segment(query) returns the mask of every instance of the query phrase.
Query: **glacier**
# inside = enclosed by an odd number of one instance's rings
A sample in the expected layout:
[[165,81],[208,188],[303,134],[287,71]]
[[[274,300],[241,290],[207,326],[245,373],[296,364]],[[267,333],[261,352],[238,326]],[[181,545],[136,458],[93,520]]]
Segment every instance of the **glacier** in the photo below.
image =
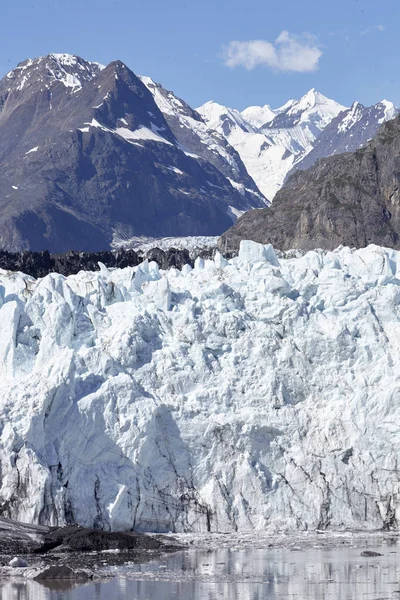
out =
[[321,529],[396,529],[399,517],[400,383],[400,252],[375,246],[357,250],[341,247],[334,251],[277,254],[272,247],[244,241],[238,257],[227,260],[217,252],[213,260],[197,259],[194,269],[160,271],[156,263],[147,261],[134,268],[85,272],[67,277],[55,273],[37,280],[23,274],[0,271],[0,514],[20,521],[54,525],[77,523],[96,528],[167,532],[237,532]]

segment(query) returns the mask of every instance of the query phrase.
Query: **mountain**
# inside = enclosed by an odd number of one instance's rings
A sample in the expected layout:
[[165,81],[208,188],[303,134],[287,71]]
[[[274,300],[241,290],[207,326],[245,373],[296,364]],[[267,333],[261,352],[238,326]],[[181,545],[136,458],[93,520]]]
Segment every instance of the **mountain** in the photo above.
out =
[[236,149],[249,173],[265,196],[272,201],[290,174],[299,169],[305,170],[320,158],[343,152],[356,150],[368,142],[375,134],[382,123],[395,117],[399,111],[392,103],[384,100],[371,107],[364,107],[356,101],[351,108],[347,108],[321,94],[316,89],[312,89],[299,100],[290,100],[280,108],[273,110],[269,105],[249,107],[241,112],[220,105],[214,102],[208,102],[197,109],[209,126],[226,137],[230,145]]
[[[333,100],[328,98],[319,92],[315,88],[311,88],[300,100],[290,100],[283,106],[277,109],[275,118],[269,121],[265,124],[264,128],[273,130],[283,128],[288,129],[292,129],[298,126],[302,130],[306,132],[306,137],[313,141],[316,135],[328,125],[332,119],[346,108]],[[304,140],[304,136],[298,139],[305,148],[307,144]]]
[[230,227],[245,211],[267,207],[292,171],[307,168],[319,158],[360,147],[372,137],[382,123],[397,114],[398,109],[386,100],[368,109],[356,102],[349,110],[313,89],[298,100],[290,100],[275,111],[268,105],[250,107],[241,112],[210,101],[195,111],[183,100],[148,77],[138,77],[119,60],[105,66],[69,54],[53,54],[24,62],[0,80],[0,247],[7,250],[48,250],[55,253],[76,249],[90,252],[119,247],[141,238],[200,236],[217,236]]
[[198,156],[214,165],[249,202],[249,207],[268,204],[267,200],[262,196],[255,183],[248,173],[238,153],[227,141],[225,137],[208,127],[200,115],[195,111],[183,100],[148,77],[141,77],[142,81],[152,94],[157,105],[167,122],[176,139],[183,149]]
[[55,525],[78,524],[101,529],[171,532],[264,532],[304,530],[385,530],[398,528],[400,502],[398,490],[399,422],[399,300],[400,252],[374,246],[359,250],[344,248],[331,252],[311,252],[300,258],[278,259],[272,248],[243,242],[239,257],[226,262],[218,253],[214,260],[197,260],[193,270],[188,266],[161,272],[149,261],[133,268],[84,272],[68,277],[52,274],[38,280],[18,273],[0,272],[0,456],[1,466],[0,515],[25,522]]
[[268,105],[261,106],[252,106],[245,109],[241,113],[242,115],[248,123],[257,128],[261,127],[274,119],[277,113]]
[[311,166],[320,158],[342,153],[354,151],[361,147],[374,137],[380,126],[385,122],[394,118],[399,113],[399,109],[392,103],[384,100],[371,107],[365,107],[358,102],[354,103],[351,108],[342,112],[325,127],[314,142],[310,151],[303,157],[295,163],[293,170],[305,170]]
[[[260,190],[269,200],[273,199],[276,193],[282,186],[286,176],[300,156],[308,152],[321,132],[345,107],[312,89],[298,101],[292,100],[274,112],[268,107],[252,107],[240,113],[212,102],[207,103],[197,109],[209,126],[226,137],[230,145],[236,149],[248,171]],[[262,123],[263,118],[267,119]]]
[[307,250],[316,248],[333,249],[342,244],[351,247],[364,247],[371,243],[400,249],[400,174],[399,165],[400,145],[400,116],[382,125],[377,134],[366,146],[352,153],[340,154],[318,160],[310,169],[294,173],[277,195],[270,209],[253,210],[242,216],[235,225],[220,238],[218,244],[225,251],[238,250],[241,239],[250,239],[263,243],[272,243],[277,249],[286,250],[297,248]]
[[[23,63],[0,80],[0,246],[9,250],[29,249],[62,252],[71,249],[94,251],[108,248],[116,241],[135,236],[152,236],[217,235],[235,221],[237,216],[252,206],[265,206],[265,200],[241,165],[231,183],[223,173],[206,158],[195,155],[180,144],[148,89],[136,75],[118,60],[105,67],[68,54],[53,54]],[[233,150],[230,156],[227,143],[221,142],[226,154],[220,161],[227,173],[229,160],[237,155]]]

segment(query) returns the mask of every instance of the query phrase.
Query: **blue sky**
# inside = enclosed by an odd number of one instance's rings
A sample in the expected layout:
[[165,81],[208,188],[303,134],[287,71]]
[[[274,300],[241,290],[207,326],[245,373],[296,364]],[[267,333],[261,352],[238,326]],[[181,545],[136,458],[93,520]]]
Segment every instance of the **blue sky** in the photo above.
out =
[[182,97],[195,107],[210,99],[241,110],[247,106],[268,103],[275,108],[292,98],[299,97],[312,87],[346,105],[357,99],[367,106],[385,97],[400,105],[399,35],[400,17],[400,0],[342,0],[329,1],[325,0],[205,0],[201,2],[186,0],[7,0],[2,7],[2,23],[0,41],[0,77],[22,60],[54,52],[67,52],[104,63],[119,58],[138,74],[148,75]]

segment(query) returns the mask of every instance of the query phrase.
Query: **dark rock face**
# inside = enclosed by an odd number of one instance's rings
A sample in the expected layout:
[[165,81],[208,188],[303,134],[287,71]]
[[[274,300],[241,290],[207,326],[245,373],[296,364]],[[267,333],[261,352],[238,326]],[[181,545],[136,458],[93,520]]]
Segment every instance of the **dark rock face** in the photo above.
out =
[[113,267],[124,268],[128,266],[136,266],[144,260],[133,250],[123,250],[115,252],[109,251],[105,251],[96,253],[82,252],[69,252],[64,254],[54,255],[50,255],[48,251],[40,252],[34,252],[26,251],[18,253],[11,253],[0,250],[0,268],[11,271],[20,271],[36,278],[45,276],[50,273],[59,273],[66,276],[77,273],[81,270],[95,271],[99,269],[98,261],[109,267]]
[[249,239],[262,243],[270,243],[280,250],[295,248],[307,250],[316,248],[333,249],[342,244],[353,247],[363,247],[371,243],[400,249],[400,117],[383,124],[376,137],[363,148],[353,153],[339,155],[320,160],[308,170],[295,173],[277,195],[271,208],[249,211],[242,216],[235,225],[220,237],[218,245],[223,252],[237,250],[242,239]]
[[56,548],[73,552],[79,551],[86,552],[109,550],[114,550],[142,549],[155,550],[163,547],[163,542],[154,537],[132,532],[115,532],[94,530],[76,526],[68,526],[70,527],[57,528],[51,531],[45,536],[43,544],[35,550],[35,553],[45,553]]
[[90,575],[82,571],[77,572],[65,565],[54,565],[47,568],[36,576],[34,580],[38,581],[49,580],[66,580],[83,581],[91,579]]
[[161,269],[167,269],[171,267],[175,267],[181,269],[185,264],[189,264],[193,267],[193,262],[188,251],[189,250],[177,250],[172,248],[166,251],[164,251],[158,248],[154,248],[146,253],[146,258],[150,261],[156,262]]
[[116,61],[104,68],[69,55],[51,55],[32,61],[25,61],[0,81],[0,248],[11,251],[30,250],[57,253],[73,250],[94,251],[109,248],[114,238],[141,235],[154,237],[196,235],[217,235],[232,224],[230,205],[239,210],[249,209],[249,202],[212,163],[189,154],[182,149],[148,89],[122,62]]
[[131,249],[114,251],[103,251],[95,253],[85,252],[68,252],[64,254],[57,254],[51,255],[48,251],[40,252],[25,251],[14,254],[0,249],[0,269],[8,270],[13,272],[20,271],[35,278],[43,277],[50,273],[59,273],[66,276],[75,274],[82,270],[91,271],[96,271],[100,269],[99,262],[110,268],[125,268],[129,266],[137,266],[146,259],[156,262],[160,268],[165,270],[171,267],[181,269],[185,264],[194,265],[194,259],[198,256],[205,258],[212,258],[215,250],[207,249],[192,253],[185,249],[170,249],[165,251],[155,247],[143,255]]

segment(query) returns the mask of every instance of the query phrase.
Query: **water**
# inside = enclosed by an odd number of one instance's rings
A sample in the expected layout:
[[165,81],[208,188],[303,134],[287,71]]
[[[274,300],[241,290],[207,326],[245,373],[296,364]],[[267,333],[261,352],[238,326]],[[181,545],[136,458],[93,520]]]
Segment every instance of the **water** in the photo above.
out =
[[50,588],[36,582],[0,582],[0,600],[178,600],[389,600],[400,597],[400,557],[398,545],[388,543],[378,547],[369,546],[368,549],[383,552],[383,556],[370,558],[360,557],[363,548],[313,548],[304,550],[272,549],[217,550],[209,551],[191,550],[170,555],[161,560],[139,566],[131,565],[124,568],[118,578],[75,586],[56,583]]

